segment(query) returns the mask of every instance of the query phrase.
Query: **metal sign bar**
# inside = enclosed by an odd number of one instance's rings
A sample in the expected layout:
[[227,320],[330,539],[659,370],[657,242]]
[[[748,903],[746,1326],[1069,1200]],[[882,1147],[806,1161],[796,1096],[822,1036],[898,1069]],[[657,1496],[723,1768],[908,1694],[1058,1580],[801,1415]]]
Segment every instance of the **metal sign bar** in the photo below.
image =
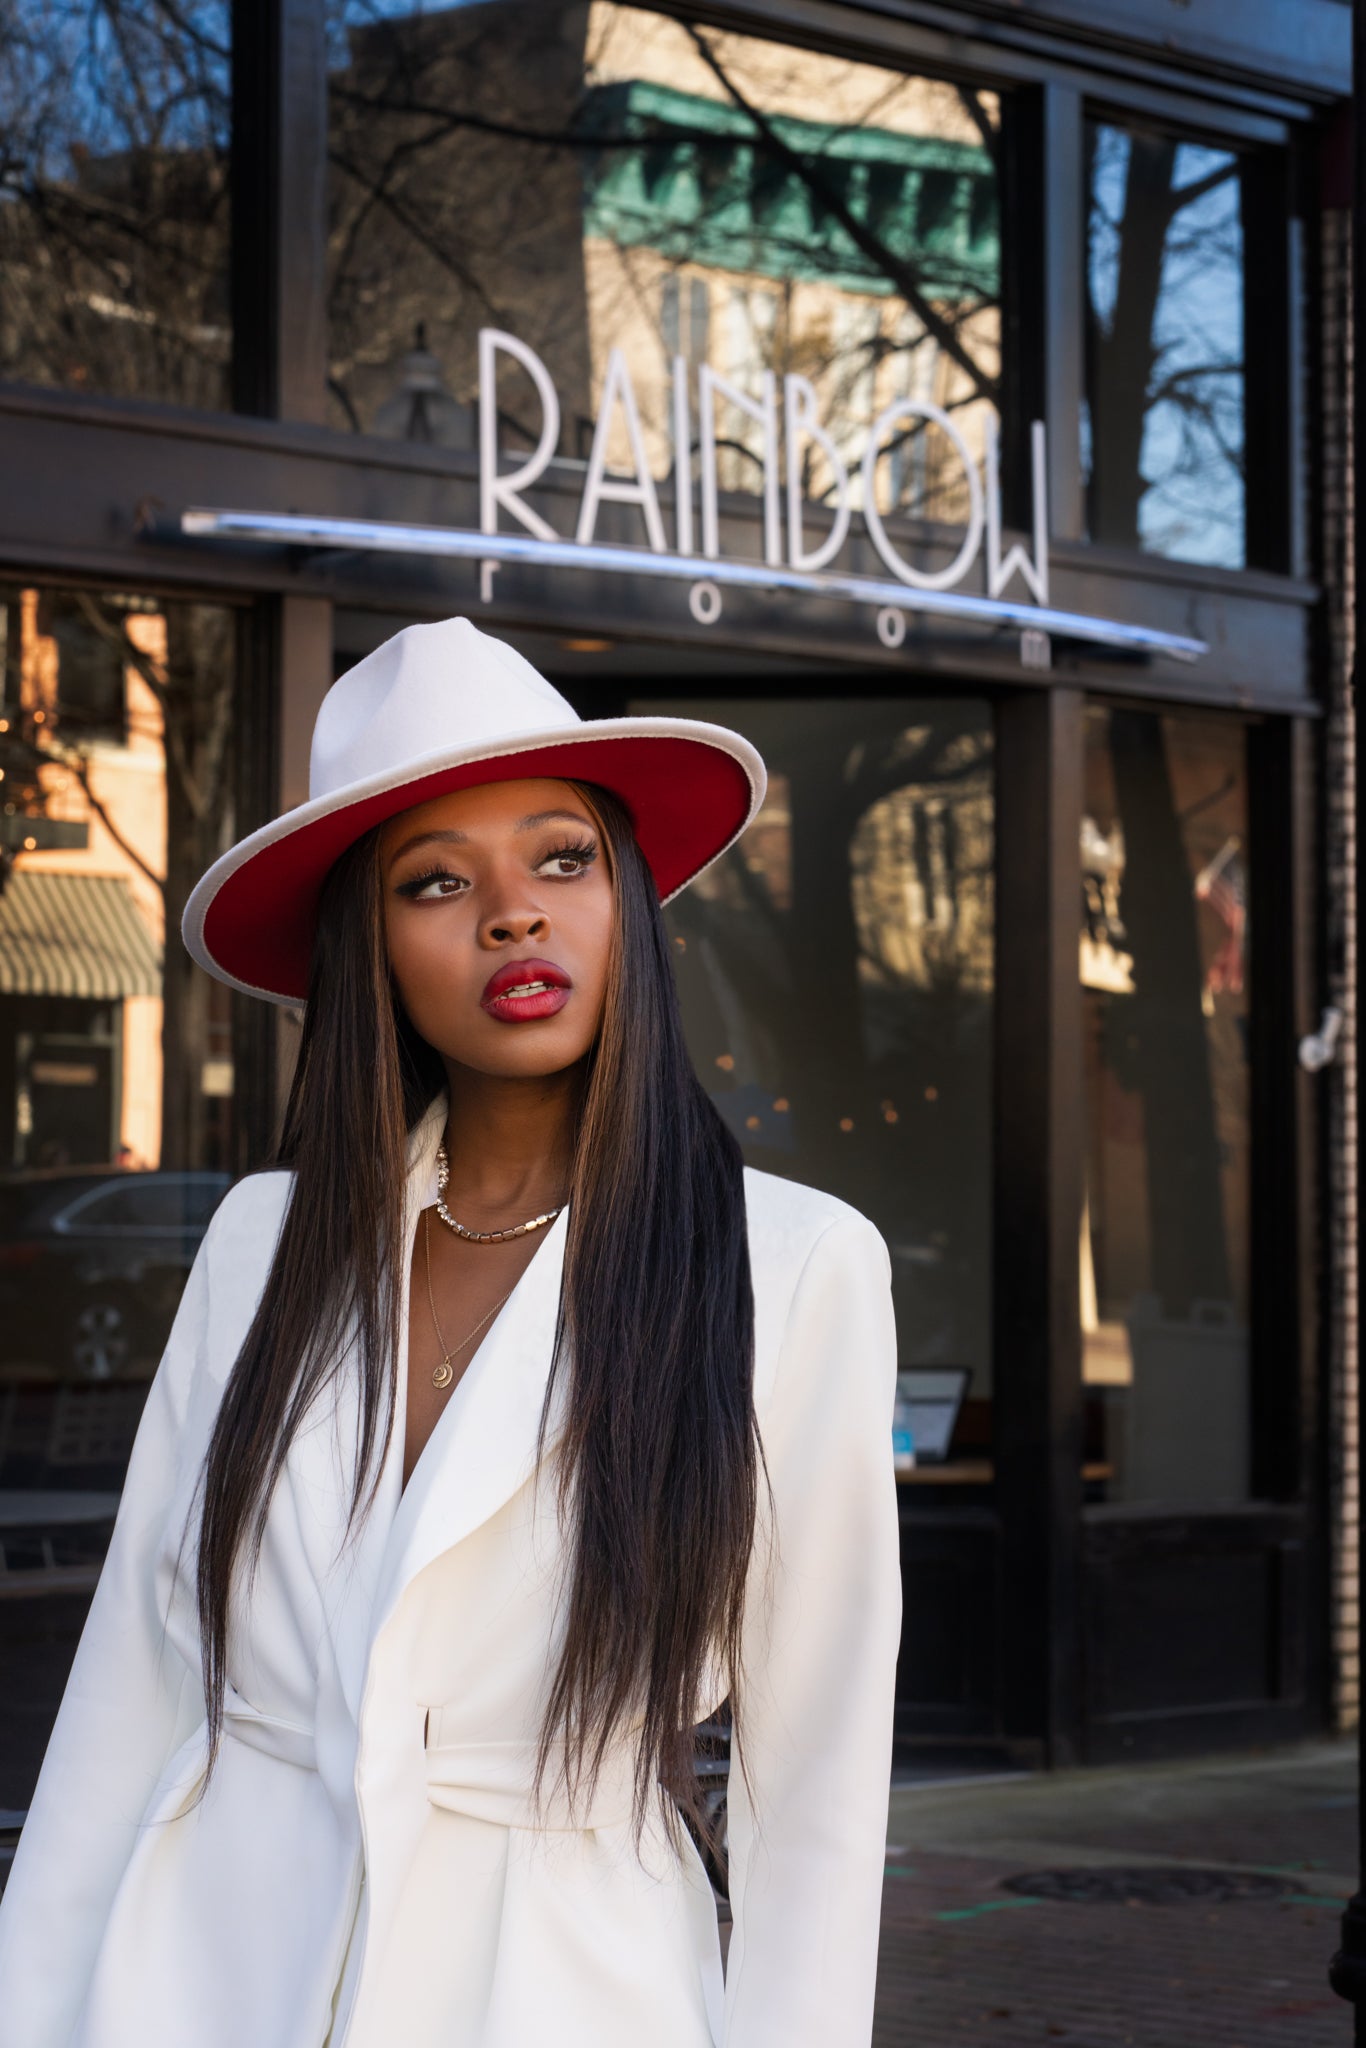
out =
[[704,557],[658,554],[642,549],[443,528],[305,515],[190,508],[181,515],[181,531],[187,536],[215,541],[254,541],[323,548],[404,553],[660,577],[687,583],[795,593],[877,607],[881,611],[907,613],[1052,635],[1093,645],[1193,662],[1208,653],[1208,644],[1196,638],[1039,605],[949,591],[925,590],[890,580],[803,571],[777,566]]

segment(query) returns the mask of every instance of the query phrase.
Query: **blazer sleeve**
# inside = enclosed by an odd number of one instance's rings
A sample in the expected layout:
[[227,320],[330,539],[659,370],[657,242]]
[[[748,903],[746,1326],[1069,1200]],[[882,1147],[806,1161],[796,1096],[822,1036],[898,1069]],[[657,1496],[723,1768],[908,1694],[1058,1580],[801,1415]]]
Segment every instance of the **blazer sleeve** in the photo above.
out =
[[171,1573],[157,1567],[188,1448],[184,1428],[189,1391],[207,1339],[210,1224],[196,1255],[138,1428],[112,1538],[85,1624],[0,1908],[0,2031],[19,2048],[67,2048],[82,2006],[112,1901],[150,1797],[172,1754],[204,1718],[202,1689],[164,1629]]
[[891,1430],[897,1368],[889,1257],[880,1234],[862,1217],[851,1211],[827,1226],[809,1254],[795,1290],[762,1427],[774,1507],[773,1543],[759,1542],[747,1605],[740,1692],[741,1740],[749,1776],[732,1760],[729,1797],[729,1864],[733,1926],[725,1989],[725,2048],[867,2048],[871,2037],[888,1810],[895,1671],[901,1620],[899,1530]]

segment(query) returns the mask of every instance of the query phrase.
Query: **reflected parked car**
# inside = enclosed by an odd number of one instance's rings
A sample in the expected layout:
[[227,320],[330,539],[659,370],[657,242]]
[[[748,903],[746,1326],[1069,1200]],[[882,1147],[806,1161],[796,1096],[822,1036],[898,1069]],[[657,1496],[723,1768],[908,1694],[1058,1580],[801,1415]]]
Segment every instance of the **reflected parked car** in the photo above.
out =
[[114,1380],[155,1368],[193,1259],[213,1212],[232,1182],[228,1173],[142,1171],[96,1167],[43,1169],[0,1177],[0,1366],[7,1374],[31,1366],[88,1382]]

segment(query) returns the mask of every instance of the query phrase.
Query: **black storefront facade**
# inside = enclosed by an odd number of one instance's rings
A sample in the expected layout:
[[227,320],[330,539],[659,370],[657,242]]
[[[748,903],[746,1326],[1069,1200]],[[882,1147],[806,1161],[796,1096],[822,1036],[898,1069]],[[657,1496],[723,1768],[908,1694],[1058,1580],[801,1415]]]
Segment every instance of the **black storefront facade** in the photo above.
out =
[[[694,1056],[754,1164],[828,1185],[873,1215],[892,1249],[904,1370],[963,1390],[949,1456],[902,1475],[905,1629],[898,1734],[1058,1764],[1294,1739],[1327,1726],[1333,1697],[1328,1095],[1296,1056],[1325,999],[1324,735],[1331,632],[1317,496],[1332,427],[1320,328],[1320,161],[1347,79],[1347,10],[1329,0],[1241,8],[1236,31],[1168,6],[758,6],[686,15],[599,3],[385,10],[266,0],[174,18],[147,1],[97,87],[77,66],[66,162],[36,144],[0,243],[14,285],[0,340],[0,574],[6,621],[6,889],[0,893],[0,1060],[8,1173],[126,1164],[162,1176],[245,1172],[267,1152],[296,1026],[122,940],[101,949],[77,914],[97,878],[160,939],[218,845],[305,794],[312,712],[332,677],[402,624],[461,612],[516,641],[588,716],[650,709],[719,718],[754,737],[774,775],[751,837],[668,913]],[[96,1372],[5,1338],[0,1491],[112,1500],[155,1333],[140,1329]],[[32,1535],[41,1586],[11,1544],[6,1637],[49,1671],[79,1623],[102,1528],[84,1547],[61,1521]],[[180,111],[137,129],[153,86]]]

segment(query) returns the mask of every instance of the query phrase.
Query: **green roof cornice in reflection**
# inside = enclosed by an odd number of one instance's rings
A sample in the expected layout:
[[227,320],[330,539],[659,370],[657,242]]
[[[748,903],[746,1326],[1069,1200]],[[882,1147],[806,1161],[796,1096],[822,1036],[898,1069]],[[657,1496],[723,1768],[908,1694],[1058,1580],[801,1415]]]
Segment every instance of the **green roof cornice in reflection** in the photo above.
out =
[[589,95],[581,122],[585,143],[585,234],[624,246],[653,247],[673,262],[782,280],[825,283],[858,294],[895,294],[897,282],[856,242],[823,201],[822,188],[832,188],[852,216],[877,237],[895,264],[912,267],[922,290],[940,299],[993,300],[999,292],[1000,248],[995,169],[986,148],[975,142],[772,115],[763,117],[784,146],[802,160],[799,169],[774,152],[748,112],[730,104],[638,79],[596,88]]

